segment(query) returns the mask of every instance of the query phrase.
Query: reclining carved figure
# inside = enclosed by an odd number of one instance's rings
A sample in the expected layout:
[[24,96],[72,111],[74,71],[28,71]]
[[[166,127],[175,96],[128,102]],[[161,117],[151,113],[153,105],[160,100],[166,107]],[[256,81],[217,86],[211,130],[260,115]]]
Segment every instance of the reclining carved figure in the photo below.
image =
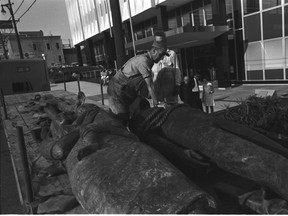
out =
[[[53,143],[50,150],[51,155],[50,159],[59,160],[63,160],[67,170],[73,192],[75,196],[81,205],[87,212],[101,214],[107,213],[118,214],[125,214],[129,213],[138,214],[158,213],[165,214],[188,213],[211,213],[216,211],[216,203],[214,199],[192,182],[181,172],[172,165],[167,159],[152,148],[139,141],[138,137],[131,133],[120,123],[114,119],[106,112],[95,106],[85,104],[77,108],[76,113],[77,119],[72,123],[73,127],[72,131]],[[59,125],[61,128],[65,125]],[[57,112],[49,112],[57,114]],[[64,121],[56,121],[59,123]]]
[[184,105],[174,106],[167,109],[159,108],[150,108],[146,101],[140,100],[130,122],[130,129],[137,137],[130,132],[106,112],[95,106],[84,104],[76,110],[77,119],[73,123],[74,140],[63,145],[64,137],[54,144],[58,156],[52,158],[65,161],[66,166],[74,193],[81,205],[90,213],[206,213],[215,208],[215,200],[205,192],[194,184],[181,172],[181,167],[174,168],[162,155],[169,159],[173,158],[180,159],[180,166],[185,164],[192,165],[188,172],[194,172],[195,165],[203,168],[210,164],[235,175],[249,179],[258,184],[268,187],[284,199],[288,201],[288,184],[286,180],[288,176],[288,151],[273,141],[246,127],[221,119],[215,118]]
[[186,150],[192,150],[198,153],[220,168],[231,173],[241,176],[256,182],[269,188],[278,194],[287,201],[288,199],[288,150],[274,141],[247,127],[230,121],[214,117],[184,105],[173,106],[167,109],[159,108],[150,108],[148,103],[142,100],[138,100],[139,105],[138,109],[134,110],[134,114],[130,122],[130,130],[140,137],[142,141],[153,146],[158,146],[158,151],[162,152],[167,151],[167,147],[157,143],[153,145],[153,141],[150,137],[158,138],[160,137],[170,143],[174,143],[174,147],[180,147]]

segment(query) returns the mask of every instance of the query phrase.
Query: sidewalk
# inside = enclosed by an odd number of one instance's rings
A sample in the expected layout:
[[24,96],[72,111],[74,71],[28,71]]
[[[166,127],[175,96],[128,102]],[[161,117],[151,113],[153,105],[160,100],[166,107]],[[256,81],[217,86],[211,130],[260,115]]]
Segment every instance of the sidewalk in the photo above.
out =
[[[255,89],[275,90],[278,96],[280,96],[284,94],[288,94],[288,84],[284,85],[259,85],[255,84],[255,85],[245,84],[247,85],[243,85],[235,87],[230,87],[223,90],[215,88],[214,99],[215,97],[215,109],[214,107],[215,112],[225,109],[228,105],[230,107],[238,105],[237,102],[242,100],[246,98],[251,95],[255,95]],[[101,103],[102,105],[102,100],[100,84],[96,83],[92,83],[84,81],[80,81],[80,88],[85,94],[88,99],[93,101],[97,103]],[[77,81],[76,81],[66,83],[66,88],[69,92],[77,94],[78,92],[78,88]],[[58,90],[64,90],[64,83],[59,83],[57,84],[51,84],[51,91]],[[108,106],[107,93],[107,86],[103,86],[104,105]]]
[[[85,93],[87,99],[98,103],[102,103],[101,87],[100,84],[96,83],[88,82],[84,81],[80,81],[80,90]],[[66,90],[69,92],[77,94],[79,90],[78,91],[78,86],[77,81],[72,81],[74,82],[67,82],[66,85]],[[51,90],[51,91],[58,90],[64,90],[64,84],[62,83],[59,83],[55,84],[50,84]],[[104,105],[108,106],[107,91],[107,85],[105,86],[103,86],[103,93]]]

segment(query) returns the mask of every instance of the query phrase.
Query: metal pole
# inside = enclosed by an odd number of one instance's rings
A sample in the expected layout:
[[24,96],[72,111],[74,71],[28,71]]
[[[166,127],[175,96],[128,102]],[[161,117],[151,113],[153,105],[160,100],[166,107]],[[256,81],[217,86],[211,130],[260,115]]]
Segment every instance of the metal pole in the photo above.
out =
[[102,105],[104,105],[104,101],[103,88],[103,82],[101,78],[100,85],[101,91]]
[[118,0],[110,0],[110,5],[112,17],[113,25],[113,33],[116,53],[117,65],[120,67],[125,64],[126,60],[126,55],[125,51],[123,35],[122,28],[122,19],[119,2]]
[[67,91],[66,85],[65,74],[63,71],[63,80],[64,86],[64,90]]
[[5,59],[8,59],[7,50],[6,51],[4,39],[1,32],[0,31],[1,40],[3,48]]
[[77,78],[78,89],[79,93],[81,91],[80,86],[80,80],[79,79],[81,78]]
[[16,145],[18,149],[23,171],[25,187],[25,192],[26,200],[29,204],[30,203],[34,200],[32,186],[31,179],[30,175],[28,162],[26,148],[24,138],[23,128],[20,126],[16,126],[17,134],[18,141]]
[[136,56],[136,52],[135,43],[134,36],[133,25],[131,15],[131,13],[130,0],[127,1],[127,2],[129,14],[130,27],[131,31],[132,41],[134,53],[135,57]]
[[1,102],[3,107],[5,119],[6,121],[8,118],[7,111],[6,107],[5,100],[3,92],[3,90],[1,87],[0,91],[1,89]]
[[12,8],[12,5],[10,0],[8,0],[8,4],[7,6],[10,12],[12,20],[14,27],[15,32],[18,46],[20,57],[22,59],[24,59],[23,53],[21,45],[19,36],[16,23],[14,15]]

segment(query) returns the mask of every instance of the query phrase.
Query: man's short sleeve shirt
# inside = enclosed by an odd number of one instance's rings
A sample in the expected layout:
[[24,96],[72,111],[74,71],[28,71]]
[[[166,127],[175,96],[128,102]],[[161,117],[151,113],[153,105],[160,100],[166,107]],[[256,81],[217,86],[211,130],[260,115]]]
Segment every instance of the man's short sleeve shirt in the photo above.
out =
[[122,70],[123,74],[127,77],[135,76],[136,75],[141,74],[144,79],[152,76],[151,73],[151,69],[154,63],[151,58],[150,58],[148,53],[146,53],[144,54],[138,55],[132,58],[125,64],[123,69]]

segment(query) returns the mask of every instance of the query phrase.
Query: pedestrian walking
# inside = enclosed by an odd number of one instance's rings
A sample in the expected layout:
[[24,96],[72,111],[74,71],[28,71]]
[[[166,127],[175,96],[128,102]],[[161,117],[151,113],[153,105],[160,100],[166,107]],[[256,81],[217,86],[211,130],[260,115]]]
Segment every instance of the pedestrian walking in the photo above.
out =
[[209,113],[209,107],[210,109],[210,113],[213,114],[214,112],[215,101],[214,100],[214,89],[212,83],[208,81],[207,77],[206,77],[204,78],[203,79],[203,93],[202,98],[203,106],[205,107],[206,113]]

